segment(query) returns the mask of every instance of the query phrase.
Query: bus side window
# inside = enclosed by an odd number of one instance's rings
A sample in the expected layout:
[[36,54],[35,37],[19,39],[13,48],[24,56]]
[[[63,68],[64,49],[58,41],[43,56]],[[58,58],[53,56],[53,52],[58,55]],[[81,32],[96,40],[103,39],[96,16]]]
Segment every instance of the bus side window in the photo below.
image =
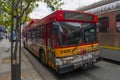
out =
[[38,42],[43,45],[44,43],[44,26],[40,26],[38,29]]
[[52,32],[52,48],[55,48],[54,44],[55,46],[54,41],[54,36],[55,36]]
[[31,39],[32,41],[36,41],[36,29],[32,29],[34,30],[31,30]]
[[47,24],[47,30],[46,28],[47,35],[46,33],[47,37],[47,46],[50,47],[51,47],[51,25],[49,24]]
[[[53,22],[52,27],[52,48],[55,48],[55,36],[59,37],[57,36],[59,33],[59,25],[55,22]],[[58,41],[59,41],[59,40],[58,39]]]

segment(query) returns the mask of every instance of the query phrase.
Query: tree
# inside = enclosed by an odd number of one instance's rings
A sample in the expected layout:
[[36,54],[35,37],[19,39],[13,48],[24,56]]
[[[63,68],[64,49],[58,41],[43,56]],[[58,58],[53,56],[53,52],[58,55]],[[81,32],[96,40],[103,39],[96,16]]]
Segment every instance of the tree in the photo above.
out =
[[[1,0],[0,3],[1,4],[0,11],[1,11],[0,14],[1,14],[0,19],[0,23],[5,26],[10,26],[11,24],[11,40],[12,38],[11,47],[11,69],[12,75],[11,80],[21,80],[21,69],[20,71],[21,67],[21,24],[22,24],[27,20],[29,20],[28,15],[33,9],[34,8],[38,6],[37,4],[34,4],[38,1],[40,1],[45,2],[52,11],[55,10],[60,9],[60,7],[63,3],[62,4],[61,0],[10,0],[11,1],[7,0]],[[15,45],[15,49],[13,49],[13,40],[12,36],[13,34],[13,30],[15,30],[16,38]],[[12,18],[11,16],[12,13]],[[19,54],[19,58],[18,56]]]
[[[36,7],[38,7],[38,4],[35,3],[38,1],[45,2],[49,8],[53,11],[56,10],[61,9],[60,6],[64,3],[60,0],[21,0],[23,1],[22,6],[22,15],[19,14],[21,14],[20,11],[20,0],[14,0],[14,5],[15,9],[14,13],[17,15],[22,17],[22,25],[25,21],[29,21],[30,19],[28,16],[29,13]],[[5,26],[10,32],[11,21],[12,7],[11,9],[12,3],[11,5],[11,0],[0,0],[0,5],[1,3],[0,10],[0,24]]]

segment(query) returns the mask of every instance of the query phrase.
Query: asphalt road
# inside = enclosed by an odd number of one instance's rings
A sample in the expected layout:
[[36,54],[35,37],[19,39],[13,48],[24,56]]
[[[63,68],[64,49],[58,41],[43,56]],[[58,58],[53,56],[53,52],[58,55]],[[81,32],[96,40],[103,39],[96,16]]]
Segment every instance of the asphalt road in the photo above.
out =
[[104,61],[99,61],[101,62],[96,63],[94,67],[84,70],[80,69],[67,73],[61,75],[57,74],[54,70],[47,66],[42,64],[41,63],[35,56],[34,56],[30,54],[32,53],[27,50],[23,48],[22,49],[23,52],[29,60],[33,66],[34,68],[37,72],[43,79],[44,80],[120,80],[120,65],[118,64],[108,62]]

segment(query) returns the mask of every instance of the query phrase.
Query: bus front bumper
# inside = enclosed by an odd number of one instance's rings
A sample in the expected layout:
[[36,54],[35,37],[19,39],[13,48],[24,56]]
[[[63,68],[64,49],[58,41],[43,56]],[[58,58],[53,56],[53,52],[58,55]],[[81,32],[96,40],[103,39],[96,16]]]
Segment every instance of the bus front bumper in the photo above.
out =
[[57,72],[61,74],[71,71],[72,71],[79,68],[84,68],[85,69],[90,67],[94,65],[94,63],[98,62],[99,60],[100,62],[101,57],[97,57],[96,59],[92,59],[86,60],[79,62],[68,64],[61,65],[57,66]]

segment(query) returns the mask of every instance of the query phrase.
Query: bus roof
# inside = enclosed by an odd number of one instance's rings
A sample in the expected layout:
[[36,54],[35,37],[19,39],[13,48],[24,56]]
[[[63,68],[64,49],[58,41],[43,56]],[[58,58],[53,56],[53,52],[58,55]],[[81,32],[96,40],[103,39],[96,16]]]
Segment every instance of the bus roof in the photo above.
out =
[[[96,20],[86,20],[88,19],[84,20],[80,20],[82,21],[91,22],[97,22],[98,20],[96,15],[85,12],[76,11],[66,10],[58,10],[56,11],[41,19],[34,19],[30,21],[28,25],[27,25],[25,30],[28,29],[29,29],[43,25],[54,21],[73,21],[71,22],[76,21],[81,21],[79,20],[75,20],[68,18],[67,13],[66,16],[67,16],[66,18],[64,13],[66,12],[70,13],[69,12],[71,13],[74,12],[72,13],[77,13],[81,14],[79,13],[83,14],[87,14],[93,17],[96,17],[94,19]],[[72,14],[68,14],[70,15]]]

